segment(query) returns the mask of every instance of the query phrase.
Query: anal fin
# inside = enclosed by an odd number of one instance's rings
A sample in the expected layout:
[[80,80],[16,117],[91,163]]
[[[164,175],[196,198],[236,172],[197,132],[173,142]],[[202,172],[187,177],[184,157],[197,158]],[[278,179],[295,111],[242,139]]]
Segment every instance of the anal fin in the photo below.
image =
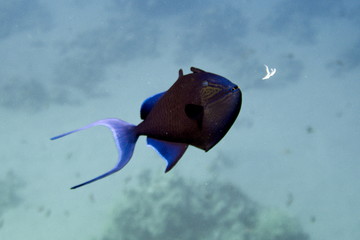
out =
[[188,144],[172,142],[164,141],[165,140],[160,140],[148,137],[147,140],[147,144],[152,147],[166,160],[167,164],[167,166],[165,172],[167,172],[171,170],[176,164],[182,156],[186,150],[188,146]]

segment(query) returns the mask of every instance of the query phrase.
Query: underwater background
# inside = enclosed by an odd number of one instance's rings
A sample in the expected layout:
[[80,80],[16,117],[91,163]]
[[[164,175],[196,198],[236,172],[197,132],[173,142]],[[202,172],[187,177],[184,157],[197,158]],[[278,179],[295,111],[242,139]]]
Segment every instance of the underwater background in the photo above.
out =
[[[46,1],[42,0],[0,0],[0,240],[54,240],[73,239],[82,240],[189,239],[306,240],[310,239],[347,240],[360,239],[360,144],[360,2],[355,0],[336,0],[215,1],[107,0],[103,1],[87,0]],[[49,138],[103,118],[115,117],[134,124],[140,123],[140,105],[146,98],[169,88],[176,81],[180,67],[188,75],[192,66],[221,75],[239,85],[243,94],[242,110],[235,124],[221,142],[208,153],[191,146],[173,170],[164,175],[165,163],[146,143],[144,136],[139,139],[131,162],[119,173],[74,191],[70,187],[103,173],[115,165],[117,154],[110,130],[102,127],[94,128],[54,142]],[[265,75],[264,63],[278,72],[268,80],[261,80]]]

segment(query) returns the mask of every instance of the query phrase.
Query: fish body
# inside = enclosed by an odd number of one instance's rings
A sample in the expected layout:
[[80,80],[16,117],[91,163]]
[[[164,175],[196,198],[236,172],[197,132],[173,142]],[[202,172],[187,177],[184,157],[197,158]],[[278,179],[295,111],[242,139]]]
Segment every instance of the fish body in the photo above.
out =
[[198,69],[192,68],[194,73],[186,75],[182,75],[181,70],[178,79],[170,89],[164,93],[162,97],[158,100],[149,113],[145,117],[144,121],[137,126],[138,135],[146,135],[153,138],[176,142],[186,143],[207,151],[211,149],[226,134],[238,115],[241,107],[241,92],[237,86],[221,76],[203,71]]
[[157,151],[167,162],[166,172],[172,169],[184,153],[189,145],[208,151],[220,141],[228,131],[236,119],[241,109],[242,95],[238,86],[221,76],[191,67],[192,73],[184,75],[180,68],[178,80],[166,91],[155,95],[145,100],[141,107],[140,115],[143,120],[140,124],[136,126],[123,121],[119,119],[106,119],[95,122],[84,127],[52,138],[54,140],[72,133],[89,128],[94,126],[101,125],[108,127],[113,133],[116,144],[119,151],[119,155],[118,164],[110,171],[98,177],[86,182],[73,187],[73,189],[95,181],[107,176],[119,170],[125,166],[131,158],[137,138],[142,135],[147,136],[147,143]]

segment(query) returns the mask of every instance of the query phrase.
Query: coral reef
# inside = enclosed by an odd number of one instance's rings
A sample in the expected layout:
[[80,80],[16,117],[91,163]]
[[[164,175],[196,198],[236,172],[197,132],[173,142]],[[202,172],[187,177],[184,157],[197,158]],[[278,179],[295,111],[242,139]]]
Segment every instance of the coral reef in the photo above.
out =
[[9,109],[26,110],[34,112],[46,108],[51,101],[50,95],[46,86],[40,81],[36,80],[32,80],[13,78],[0,84],[0,93],[1,97],[0,102],[0,106]]
[[24,183],[10,171],[6,175],[6,179],[2,180],[0,180],[0,217],[7,210],[12,207],[14,207],[18,205],[21,201],[21,199],[18,193],[19,189],[21,189],[24,185]]
[[199,183],[174,175],[161,176],[154,178],[150,172],[145,172],[140,175],[137,183],[130,186],[122,193],[123,197],[118,209],[114,212],[115,216],[111,227],[102,240],[134,240],[142,239],[153,240],[157,239],[186,240],[209,240],[213,239],[240,240],[306,240],[308,237],[296,220],[282,214],[275,210],[266,210],[250,199],[234,185],[213,180],[207,182]]

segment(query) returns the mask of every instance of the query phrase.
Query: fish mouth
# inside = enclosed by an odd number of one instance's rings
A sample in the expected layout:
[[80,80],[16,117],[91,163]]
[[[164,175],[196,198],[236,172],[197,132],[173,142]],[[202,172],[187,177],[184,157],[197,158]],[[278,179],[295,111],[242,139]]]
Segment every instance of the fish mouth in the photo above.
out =
[[231,92],[235,92],[240,91],[240,88],[236,85],[234,86],[230,89]]

